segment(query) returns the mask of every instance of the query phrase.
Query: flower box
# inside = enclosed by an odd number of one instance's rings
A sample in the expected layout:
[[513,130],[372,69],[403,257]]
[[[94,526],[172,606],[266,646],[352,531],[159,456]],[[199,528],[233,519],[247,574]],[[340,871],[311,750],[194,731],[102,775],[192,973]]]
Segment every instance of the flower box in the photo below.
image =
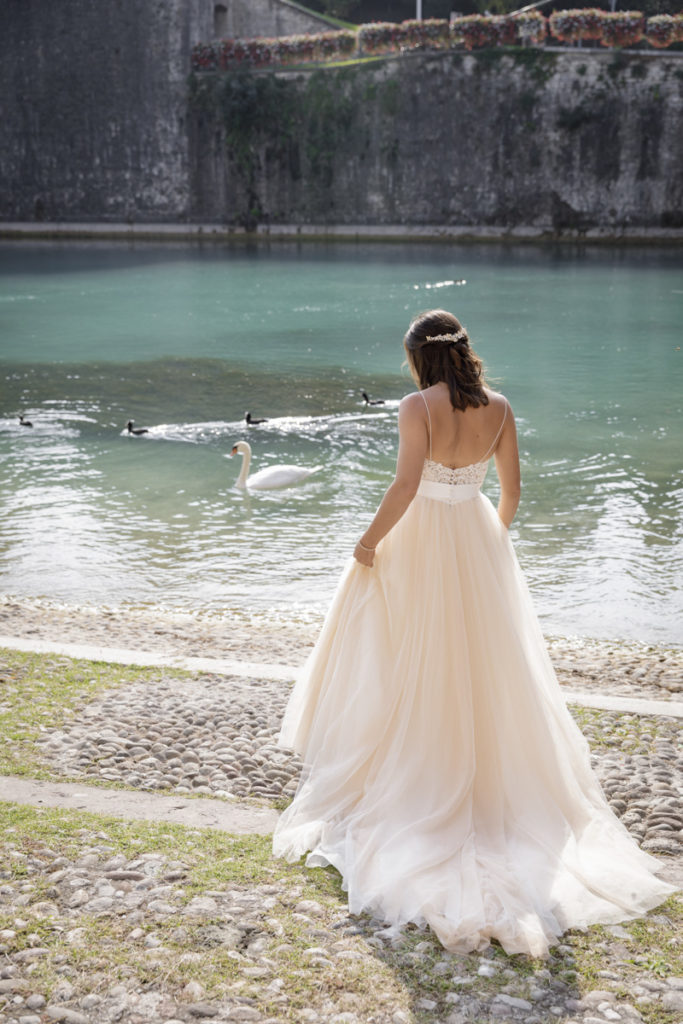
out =
[[528,11],[515,16],[514,20],[517,30],[517,37],[522,43],[529,44],[540,44],[546,39],[548,30],[548,23],[546,18],[538,11]]
[[643,38],[645,30],[645,19],[642,13],[637,11],[603,13],[601,43],[606,46],[627,46],[638,42]]
[[461,39],[468,50],[476,48],[496,46],[498,39],[497,31],[492,17],[481,15],[470,15],[456,18],[451,23],[451,34],[456,38]]
[[645,30],[645,36],[649,44],[658,48],[665,48],[683,39],[683,15],[657,15],[647,19]]
[[572,42],[580,40],[601,39],[602,35],[603,18],[606,12],[592,8],[584,9],[569,9],[552,12],[549,18],[549,30],[554,37],[564,42]]
[[367,54],[397,51],[400,47],[404,34],[399,24],[391,22],[373,22],[361,26],[358,31],[359,48]]
[[447,48],[450,44],[450,27],[447,19],[426,19],[421,21],[415,20],[407,20],[401,23],[402,35],[402,45],[407,48]]

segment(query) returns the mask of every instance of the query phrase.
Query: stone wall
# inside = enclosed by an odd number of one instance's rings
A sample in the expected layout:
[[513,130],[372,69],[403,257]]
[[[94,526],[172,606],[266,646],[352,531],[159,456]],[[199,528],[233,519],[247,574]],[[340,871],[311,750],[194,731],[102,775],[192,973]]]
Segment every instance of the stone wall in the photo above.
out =
[[[680,131],[683,81],[683,56],[601,51],[499,50],[408,55],[366,65],[313,71],[222,75],[189,75],[191,47],[214,36],[215,0],[58,0],[1,0],[0,5],[0,220],[8,222],[216,223],[228,226],[315,225],[526,227],[551,231],[638,228],[683,228],[683,135]],[[269,34],[294,24],[267,20],[299,16],[298,8],[280,0],[224,0],[225,16],[262,18]],[[258,26],[241,25],[249,35]]]
[[160,220],[181,217],[188,206],[187,82],[190,46],[212,34],[213,4],[203,0],[125,0],[93,3],[89,0],[2,0],[0,7],[0,180],[2,187],[0,215],[4,220]]
[[263,36],[272,37],[329,31],[331,27],[324,19],[286,0],[226,0],[216,3],[215,34],[220,37],[247,38]]
[[528,50],[406,56],[378,64],[305,73],[222,77],[199,76],[195,79],[191,123],[193,219],[254,226],[266,224],[458,225],[543,228],[555,232],[569,230],[683,227],[683,134],[680,129],[683,100],[683,60],[677,55],[599,52]]
[[[215,0],[0,0],[0,220],[167,221],[185,219],[191,202],[187,120],[187,86],[192,45],[214,37],[216,10]],[[246,36],[261,31],[271,34],[325,27],[283,0],[222,0],[226,13]]]

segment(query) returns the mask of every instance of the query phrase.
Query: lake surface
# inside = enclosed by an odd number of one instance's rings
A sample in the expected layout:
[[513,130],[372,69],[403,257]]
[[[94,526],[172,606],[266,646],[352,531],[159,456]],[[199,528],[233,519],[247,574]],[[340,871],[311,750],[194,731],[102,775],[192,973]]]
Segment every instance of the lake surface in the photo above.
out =
[[[402,337],[412,314],[437,305],[452,310],[466,324],[496,386],[508,396],[517,416],[523,467],[523,499],[512,534],[547,633],[683,643],[683,353],[683,254],[677,250],[478,245],[269,244],[228,246],[8,243],[0,246],[0,566],[2,595],[77,605],[190,609],[227,616],[239,607],[277,614],[319,615],[331,596],[338,573],[393,475],[398,399],[413,387],[403,365]],[[283,462],[322,467],[308,482],[290,490],[247,494],[233,488],[241,460],[226,458],[236,440],[248,438],[254,450],[252,470]],[[385,398],[385,407],[365,408],[360,391]],[[269,422],[248,430],[243,420],[246,409]],[[128,418],[151,431],[133,438],[124,430]],[[492,466],[484,489],[495,500],[495,472]],[[19,425],[20,412],[35,424],[30,430]]]

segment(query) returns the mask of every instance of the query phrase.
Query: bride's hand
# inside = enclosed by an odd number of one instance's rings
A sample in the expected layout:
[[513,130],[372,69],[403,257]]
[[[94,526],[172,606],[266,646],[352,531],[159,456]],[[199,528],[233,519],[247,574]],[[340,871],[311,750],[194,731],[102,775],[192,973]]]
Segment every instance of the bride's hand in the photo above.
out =
[[367,567],[372,567],[374,562],[375,550],[365,547],[358,542],[354,550],[353,557],[361,564]]

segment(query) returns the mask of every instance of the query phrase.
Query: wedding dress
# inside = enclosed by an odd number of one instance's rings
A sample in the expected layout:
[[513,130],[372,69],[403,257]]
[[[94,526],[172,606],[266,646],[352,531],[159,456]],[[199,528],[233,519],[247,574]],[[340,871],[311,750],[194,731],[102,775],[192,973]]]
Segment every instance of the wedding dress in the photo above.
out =
[[446,949],[464,952],[483,949],[495,938],[507,952],[541,956],[567,928],[617,922],[640,916],[676,890],[656,877],[657,860],[643,852],[611,811],[590,766],[588,746],[566,708],[508,532],[481,489],[495,442],[481,461],[453,470],[431,460],[431,446],[416,496],[402,518],[378,546],[371,570],[351,559],[343,573],[317,643],[292,694],[278,741],[302,754],[304,767],[298,793],[279,819],[272,842],[275,855],[294,861],[309,851],[308,866],[333,865],[342,875],[351,914],[366,911],[397,929],[409,922],[430,926]]

